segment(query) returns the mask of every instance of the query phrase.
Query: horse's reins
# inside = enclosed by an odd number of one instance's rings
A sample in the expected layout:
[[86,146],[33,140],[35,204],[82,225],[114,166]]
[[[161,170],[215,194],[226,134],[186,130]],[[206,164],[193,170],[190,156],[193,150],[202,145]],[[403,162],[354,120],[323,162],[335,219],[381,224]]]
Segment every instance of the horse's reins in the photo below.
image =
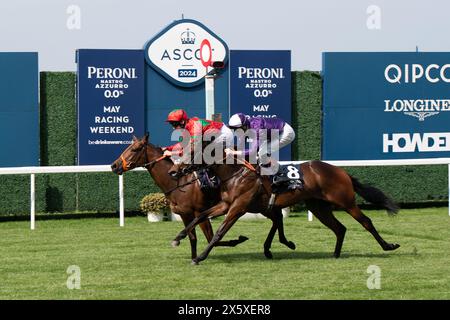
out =
[[[146,143],[144,148],[143,148],[145,159],[144,164],[140,166],[146,168],[147,168],[164,159],[165,157],[166,159],[166,155],[162,155],[162,156],[149,162],[148,160],[147,149],[147,148],[148,145]],[[125,158],[121,154],[120,158],[122,161],[122,168],[124,172],[128,171],[128,163]]]
[[256,170],[252,164],[247,161],[248,160],[236,158],[237,161],[239,162],[251,171],[256,173]]
[[166,196],[172,192],[187,185],[191,184],[200,178],[196,177],[195,178],[180,185],[178,183],[177,186],[173,188],[168,191],[164,192],[164,196],[165,194]]
[[[185,186],[191,184],[199,179],[197,175],[193,175],[196,177],[182,184],[175,187],[164,193],[166,195],[170,194],[172,192],[177,189]],[[247,161],[244,159],[236,159],[238,160],[250,171],[256,173],[257,173],[255,168]],[[229,177],[221,181],[225,182],[229,180],[240,173],[241,172],[237,171]],[[210,167],[211,166],[215,164],[213,163],[214,164],[207,165],[206,168]],[[226,158],[225,156],[222,160],[223,160],[227,159]]]
[[[147,168],[166,158],[166,155],[163,155],[151,161],[148,161],[147,149],[147,145],[145,145],[145,148],[143,148],[144,153],[145,157],[145,162],[141,167]],[[244,159],[242,159],[236,158],[236,160],[246,167],[248,170],[257,174],[257,170],[255,169],[253,165]],[[175,187],[164,193],[166,195],[170,194],[172,192],[177,189],[185,186],[191,184],[199,179],[197,176],[195,178],[182,184]],[[124,172],[128,171],[127,162],[125,158],[121,155],[120,157],[122,161],[122,167]],[[240,172],[236,172],[226,179],[221,181],[223,182],[227,181],[236,176]],[[225,156],[222,160],[226,160]],[[206,166],[208,167],[212,165],[213,164]]]
[[[253,172],[259,177],[262,179],[264,178],[257,172],[257,171],[253,165],[246,160],[244,159],[237,158],[235,159],[239,162],[252,172]],[[265,192],[272,197],[272,192],[268,190],[263,180],[261,180],[261,185]],[[226,181],[230,179],[236,175],[238,173],[236,173],[232,175],[232,176],[225,180]],[[269,208],[270,206],[270,202],[272,201],[269,201]]]
[[[267,194],[272,196],[270,197],[268,208],[265,210],[271,210],[272,207],[275,200],[275,196],[272,192],[267,189],[262,176],[258,173],[255,167],[245,159],[235,158],[241,164],[247,169],[250,170],[246,173],[242,174],[242,177],[244,177],[252,172],[256,174],[258,178],[261,178],[260,183],[260,188],[262,187]],[[240,174],[240,169],[233,174],[229,177],[223,180],[222,179],[222,183],[227,181],[231,179],[237,175]],[[228,157],[226,156],[221,160],[224,160]]]
[[[163,155],[152,161],[148,162],[147,154],[146,150],[147,146],[146,144],[145,150],[145,154],[146,162],[142,167],[148,168],[153,165],[167,157],[166,155]],[[197,177],[180,185],[178,180],[177,182],[177,186],[163,193],[166,195],[166,196],[175,190],[181,188],[194,182],[199,179]]]
[[165,157],[166,159],[166,155],[161,155],[163,156],[159,157],[156,159],[146,163],[143,165],[141,166],[146,168],[150,166],[151,166],[164,159]]

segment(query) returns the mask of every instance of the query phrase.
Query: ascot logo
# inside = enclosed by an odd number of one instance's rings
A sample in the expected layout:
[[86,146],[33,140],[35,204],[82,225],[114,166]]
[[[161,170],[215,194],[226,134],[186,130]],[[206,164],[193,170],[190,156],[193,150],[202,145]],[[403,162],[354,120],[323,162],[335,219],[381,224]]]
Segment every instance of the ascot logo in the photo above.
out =
[[195,39],[196,41],[195,35],[196,34],[188,29],[186,31],[181,34],[181,43],[184,44],[195,44]]
[[200,57],[200,44],[205,38],[210,42],[212,51],[212,60],[226,62],[228,58],[228,48],[224,41],[221,39],[205,26],[197,21],[188,19],[183,19],[174,22],[167,27],[152,39],[145,44],[145,54],[146,62],[154,69],[171,82],[177,85],[185,87],[190,87],[198,85],[202,83],[207,72],[206,68],[202,65]]

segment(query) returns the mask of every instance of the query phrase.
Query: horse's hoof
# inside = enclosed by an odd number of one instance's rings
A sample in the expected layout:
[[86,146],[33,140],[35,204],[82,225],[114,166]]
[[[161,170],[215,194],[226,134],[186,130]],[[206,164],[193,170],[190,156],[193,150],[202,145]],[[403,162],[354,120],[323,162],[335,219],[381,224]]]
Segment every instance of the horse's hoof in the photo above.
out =
[[269,251],[265,251],[264,254],[267,259],[273,259],[273,256],[271,252]]
[[385,251],[390,251],[395,250],[401,246],[398,244],[397,244],[390,243],[386,245],[383,249]]
[[178,240],[173,240],[171,243],[172,247],[176,247],[180,245],[180,241]]
[[385,250],[386,251],[390,251],[398,249],[400,246],[399,244],[389,244]]
[[199,265],[199,262],[195,259],[194,258],[191,262],[191,265]]
[[240,243],[244,242],[248,240],[249,240],[249,238],[245,236],[240,235],[238,239]]
[[292,249],[293,250],[297,249],[296,248],[295,242],[294,244],[292,241],[289,241],[287,244],[288,248]]

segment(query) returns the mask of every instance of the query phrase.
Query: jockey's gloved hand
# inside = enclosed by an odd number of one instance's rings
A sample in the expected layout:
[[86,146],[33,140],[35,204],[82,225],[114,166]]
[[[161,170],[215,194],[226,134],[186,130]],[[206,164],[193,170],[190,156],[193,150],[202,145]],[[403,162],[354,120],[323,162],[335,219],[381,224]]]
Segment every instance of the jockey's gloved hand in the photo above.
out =
[[235,151],[230,148],[225,148],[227,149],[224,149],[225,154],[228,155],[233,154],[233,151]]
[[168,157],[172,156],[172,152],[168,150],[165,150],[163,154],[164,156]]
[[230,155],[241,155],[242,153],[242,151],[237,151],[230,148],[227,148],[224,150],[227,156]]

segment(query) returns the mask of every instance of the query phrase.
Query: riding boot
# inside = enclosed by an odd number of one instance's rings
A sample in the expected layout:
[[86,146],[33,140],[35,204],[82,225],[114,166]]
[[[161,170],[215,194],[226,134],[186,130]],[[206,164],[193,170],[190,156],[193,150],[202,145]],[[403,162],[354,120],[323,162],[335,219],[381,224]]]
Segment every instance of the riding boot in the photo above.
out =
[[279,166],[279,165],[278,161],[269,157],[265,162],[259,165],[261,167],[261,171],[263,175],[274,175],[278,172]]

